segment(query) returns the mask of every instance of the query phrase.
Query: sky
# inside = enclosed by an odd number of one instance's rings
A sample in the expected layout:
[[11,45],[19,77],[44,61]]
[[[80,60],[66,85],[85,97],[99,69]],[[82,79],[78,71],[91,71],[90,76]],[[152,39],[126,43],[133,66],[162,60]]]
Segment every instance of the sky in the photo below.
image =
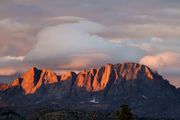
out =
[[77,71],[84,69],[97,68],[106,63],[113,63],[134,62],[147,65],[154,70],[158,71],[164,78],[169,80],[175,87],[180,87],[180,27],[180,0],[106,0],[1,0],[0,3],[0,82],[10,82],[22,73],[26,71],[33,66],[38,66],[36,67],[51,69],[58,74],[68,70]]

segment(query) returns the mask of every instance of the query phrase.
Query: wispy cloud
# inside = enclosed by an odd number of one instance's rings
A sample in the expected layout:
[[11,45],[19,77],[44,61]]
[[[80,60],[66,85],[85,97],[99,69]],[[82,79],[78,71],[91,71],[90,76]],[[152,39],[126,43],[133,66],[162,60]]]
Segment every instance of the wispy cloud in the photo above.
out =
[[19,31],[28,30],[26,29],[30,27],[26,24],[24,24],[14,21],[11,19],[5,18],[7,19],[1,19],[0,22],[0,29],[2,30],[15,31]]
[[48,17],[44,19],[52,21],[50,20],[55,20],[62,21],[60,20],[65,21],[67,22],[68,21],[78,22],[76,21],[88,20],[85,18],[73,16],[57,16],[53,17]]
[[99,63],[100,66],[100,62],[97,61],[101,61],[101,65],[105,60],[110,59],[110,56],[107,55],[102,53],[89,53],[87,54],[73,55],[71,58],[70,62],[67,64],[61,65],[60,64],[59,69],[70,70],[76,70],[87,69],[91,67],[91,68],[93,67],[97,67]]
[[11,68],[0,68],[0,76],[7,76],[14,75],[16,72],[16,70]]
[[165,53],[161,53],[153,55],[148,55],[143,57],[140,61],[141,64],[144,64],[149,66],[153,68],[154,69],[158,69],[166,67],[180,67],[180,61],[179,63],[180,55],[180,54],[172,52],[163,52]]
[[0,63],[3,62],[16,61],[23,61],[25,56],[17,56],[19,57],[13,56],[3,56],[5,57],[0,57]]

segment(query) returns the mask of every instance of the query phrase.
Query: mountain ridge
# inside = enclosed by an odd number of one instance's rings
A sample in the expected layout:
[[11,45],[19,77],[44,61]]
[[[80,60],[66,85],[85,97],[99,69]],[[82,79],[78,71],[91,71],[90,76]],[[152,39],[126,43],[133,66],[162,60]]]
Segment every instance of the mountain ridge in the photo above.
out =
[[[101,67],[97,69],[91,68],[89,71],[85,69],[76,74],[75,72],[71,71],[66,72],[65,74],[59,75],[58,75],[54,72],[48,69],[40,69],[34,66],[24,73],[19,77],[11,82],[10,84],[5,83],[1,83],[0,86],[0,90],[5,90],[12,87],[20,86],[25,90],[25,94],[33,94],[43,83],[46,84],[57,83],[57,82],[66,80],[72,75],[70,74],[74,74],[74,76],[77,76],[76,83],[79,87],[83,87],[85,83],[84,78],[84,76],[91,76],[95,77],[93,85],[91,85],[87,84],[87,89],[95,91],[98,91],[104,89],[108,81],[108,76],[110,75],[111,71],[113,68],[111,67],[116,67],[121,66],[121,68],[119,68],[121,73],[121,76],[118,76],[117,70],[116,72],[115,70],[116,77],[115,75],[116,79],[120,77],[124,78],[125,76],[126,78],[124,79],[128,80],[132,79],[136,79],[137,75],[137,72],[142,69],[144,69],[145,75],[151,80],[153,80],[153,76],[158,73],[153,73],[151,69],[148,67],[144,65],[141,65],[137,63],[127,63],[119,64],[121,63],[115,64],[111,64],[109,63],[104,66],[101,66]],[[100,83],[98,83],[97,76],[98,78],[97,74],[102,74],[101,73],[103,70],[106,74],[103,76],[104,75],[100,75],[102,80],[102,82]],[[134,68],[134,73],[133,75],[133,71],[127,71]],[[132,73],[127,73],[127,72],[131,72]],[[116,70],[118,69],[117,67]]]
[[[137,115],[144,116],[157,116],[180,117],[178,113],[180,112],[180,94],[178,89],[177,89],[161,76],[157,72],[153,71],[147,66],[136,63],[125,63],[121,64],[120,63],[116,64],[107,64],[98,68],[98,69],[83,70],[76,74],[75,72],[68,72],[59,76],[55,73],[50,70],[44,69],[40,69],[33,67],[28,71],[18,78],[9,84],[4,84],[0,85],[0,93],[1,97],[0,101],[7,103],[7,106],[13,109],[19,110],[21,112],[29,112],[44,106],[55,108],[67,108],[82,109],[86,110],[87,108],[90,110],[113,110],[118,109],[118,106],[125,104],[129,104]],[[32,106],[28,108],[26,106]],[[21,110],[24,108],[25,110]]]

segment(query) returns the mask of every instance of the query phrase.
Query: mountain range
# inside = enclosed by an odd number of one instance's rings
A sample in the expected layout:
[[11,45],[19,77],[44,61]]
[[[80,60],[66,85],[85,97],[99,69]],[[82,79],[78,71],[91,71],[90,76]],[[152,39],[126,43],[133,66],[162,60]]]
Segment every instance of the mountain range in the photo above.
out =
[[107,64],[97,69],[83,70],[77,74],[74,72],[68,72],[62,75],[58,75],[50,70],[46,69],[40,69],[33,67],[28,71],[20,76],[9,84],[1,83],[0,86],[0,107],[14,110],[20,113],[26,114],[30,114],[35,111],[41,108],[60,109],[58,108],[79,109],[89,111],[93,110],[106,111],[112,111],[117,109],[124,104],[128,104],[132,109],[135,114],[139,116],[157,117],[180,118],[180,90],[172,85],[166,80],[157,72],[152,70],[147,66],[136,63],[125,63],[121,64],[119,63],[117,64]]

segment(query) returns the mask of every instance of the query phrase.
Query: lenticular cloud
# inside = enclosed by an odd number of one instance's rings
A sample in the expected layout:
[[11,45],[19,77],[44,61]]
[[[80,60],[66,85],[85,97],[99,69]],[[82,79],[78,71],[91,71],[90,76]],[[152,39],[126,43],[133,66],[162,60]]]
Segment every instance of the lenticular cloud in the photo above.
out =
[[38,36],[38,41],[34,49],[33,49],[27,54],[26,58],[29,59],[35,60],[38,59],[43,59],[51,57],[54,57],[58,55],[62,55],[66,54],[67,55],[72,54],[76,54],[80,52],[80,51],[97,50],[96,48],[99,48],[95,45],[100,44],[104,44],[103,42],[103,38],[95,34],[105,31],[105,27],[99,24],[93,22],[87,21],[80,21],[76,23],[72,23],[62,24],[46,28],[39,33]]
[[38,64],[46,63],[45,64],[46,65],[50,63],[50,62],[56,66],[61,64],[61,66],[72,66],[71,64],[77,63],[78,64],[74,66],[80,66],[76,59],[82,59],[79,61],[87,61],[84,63],[92,64],[90,63],[96,64],[100,64],[108,62],[119,62],[125,60],[133,61],[136,60],[141,57],[141,50],[132,47],[122,46],[113,43],[109,40],[98,34],[105,32],[106,32],[107,28],[104,26],[100,24],[84,19],[77,21],[79,22],[66,23],[48,27],[43,29],[37,36],[37,42],[33,49],[26,55],[25,60],[31,63],[35,63],[39,62]]

